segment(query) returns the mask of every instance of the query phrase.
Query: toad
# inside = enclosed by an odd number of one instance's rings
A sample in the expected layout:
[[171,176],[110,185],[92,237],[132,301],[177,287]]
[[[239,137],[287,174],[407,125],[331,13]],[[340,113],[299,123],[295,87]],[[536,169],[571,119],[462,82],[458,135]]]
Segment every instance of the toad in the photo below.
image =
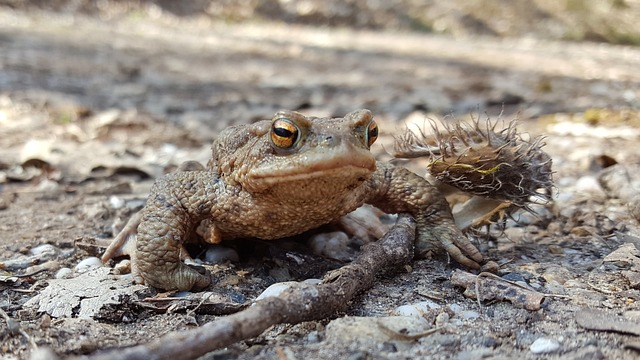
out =
[[[324,118],[308,117],[293,111],[277,112],[272,119],[245,125],[233,126],[222,131],[212,147],[212,157],[205,168],[196,166],[169,174],[156,181],[145,205],[137,217],[116,238],[101,258],[105,262],[119,254],[128,252],[132,260],[132,271],[137,281],[164,290],[201,289],[210,284],[210,278],[181,262],[186,254],[182,244],[202,221],[210,223],[209,241],[215,243],[224,240],[245,237],[252,237],[269,240],[295,235],[333,221],[365,204],[370,204],[387,213],[411,213],[417,221],[416,254],[421,255],[437,241],[457,263],[477,270],[483,256],[455,225],[450,208],[443,195],[425,179],[403,168],[376,160],[369,149],[378,136],[378,128],[370,110],[357,110],[341,118]],[[128,236],[137,229],[137,238]]]

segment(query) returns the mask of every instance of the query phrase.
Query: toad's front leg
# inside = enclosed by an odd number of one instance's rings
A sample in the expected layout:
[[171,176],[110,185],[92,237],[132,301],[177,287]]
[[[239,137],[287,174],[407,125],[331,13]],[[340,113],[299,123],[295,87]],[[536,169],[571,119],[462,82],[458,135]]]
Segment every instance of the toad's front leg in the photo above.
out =
[[477,249],[455,224],[450,208],[443,195],[431,184],[423,178],[405,169],[384,163],[378,163],[378,168],[367,184],[369,189],[367,202],[388,213],[406,212],[412,214],[418,222],[416,244],[416,256],[424,255],[435,243],[439,243],[455,261],[469,268],[478,269],[483,258]]
[[198,223],[211,214],[217,190],[216,186],[222,182],[215,180],[215,175],[205,171],[189,171],[187,172],[177,172],[158,179],[152,188],[151,193],[142,212],[142,217],[138,230],[135,254],[132,258],[134,268],[143,282],[154,287],[166,290],[189,290],[193,288],[205,288],[210,282],[209,277],[201,274],[184,264],[181,260],[182,245]]

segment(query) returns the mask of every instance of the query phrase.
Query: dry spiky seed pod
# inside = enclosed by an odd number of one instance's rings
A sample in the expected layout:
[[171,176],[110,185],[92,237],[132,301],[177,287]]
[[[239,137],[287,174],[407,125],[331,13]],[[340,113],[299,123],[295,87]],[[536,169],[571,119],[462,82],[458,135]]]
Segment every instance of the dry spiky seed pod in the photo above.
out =
[[427,134],[421,129],[419,134],[407,130],[402,136],[396,139],[394,150],[396,157],[406,158],[429,157],[428,172],[440,183],[452,186],[464,192],[502,203],[501,209],[507,208],[514,210],[520,208],[528,209],[527,205],[534,201],[549,202],[553,186],[550,156],[540,149],[545,145],[542,137],[525,140],[517,130],[515,121],[511,121],[507,126],[500,130],[496,130],[498,121],[494,122],[472,118],[472,123],[458,122],[445,126],[442,132],[431,120],[432,134]]

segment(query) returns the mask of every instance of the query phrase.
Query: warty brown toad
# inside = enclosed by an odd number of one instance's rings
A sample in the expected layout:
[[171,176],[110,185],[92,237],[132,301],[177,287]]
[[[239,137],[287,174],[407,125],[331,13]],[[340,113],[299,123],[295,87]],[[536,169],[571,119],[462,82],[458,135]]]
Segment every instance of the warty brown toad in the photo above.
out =
[[[145,206],[135,221],[117,237],[102,257],[105,262],[114,256],[127,250],[132,259],[132,271],[138,281],[164,290],[203,288],[210,283],[209,277],[198,272],[181,261],[185,254],[182,244],[202,221],[206,220],[212,225],[211,242],[242,237],[254,237],[262,239],[276,239],[298,234],[335,220],[366,203],[389,213],[407,212],[413,215],[418,223],[416,251],[419,255],[438,241],[456,261],[470,268],[478,268],[483,257],[454,224],[450,208],[445,199],[427,180],[403,168],[377,161],[369,150],[378,135],[378,128],[369,110],[357,110],[341,118],[314,118],[291,111],[279,111],[272,119],[245,125],[233,126],[222,131],[212,147],[212,158],[206,167],[171,173],[156,181]],[[135,248],[125,241],[136,227],[138,232]]]

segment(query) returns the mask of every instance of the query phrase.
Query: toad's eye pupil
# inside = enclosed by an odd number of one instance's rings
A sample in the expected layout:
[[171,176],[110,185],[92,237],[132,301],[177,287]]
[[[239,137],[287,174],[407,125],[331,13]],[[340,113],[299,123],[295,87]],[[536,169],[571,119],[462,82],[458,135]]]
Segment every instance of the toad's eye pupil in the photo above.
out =
[[372,120],[369,124],[367,128],[367,131],[366,135],[367,141],[368,146],[371,146],[376,140],[378,136],[378,128],[376,123]]
[[283,127],[275,127],[274,129],[274,133],[278,136],[288,138],[293,136],[293,132],[290,130]]
[[273,145],[279,148],[283,149],[287,149],[291,148],[295,145],[298,138],[299,132],[297,125],[289,119],[285,118],[281,118],[274,121],[272,125],[271,134],[271,141]]

